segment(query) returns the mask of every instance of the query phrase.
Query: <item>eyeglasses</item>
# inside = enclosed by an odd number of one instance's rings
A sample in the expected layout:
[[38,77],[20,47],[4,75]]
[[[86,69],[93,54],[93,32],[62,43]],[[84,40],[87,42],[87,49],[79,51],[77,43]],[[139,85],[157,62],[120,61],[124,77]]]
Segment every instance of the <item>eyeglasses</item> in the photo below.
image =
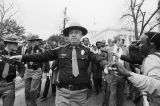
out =
[[152,40],[157,34],[157,33],[153,35],[150,40]]

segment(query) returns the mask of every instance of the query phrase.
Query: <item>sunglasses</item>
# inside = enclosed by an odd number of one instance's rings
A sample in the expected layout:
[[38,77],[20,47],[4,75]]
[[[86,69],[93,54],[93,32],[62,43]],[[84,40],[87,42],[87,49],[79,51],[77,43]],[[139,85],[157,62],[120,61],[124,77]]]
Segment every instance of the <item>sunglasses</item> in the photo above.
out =
[[157,34],[157,33],[153,35],[150,40],[152,41],[152,40]]

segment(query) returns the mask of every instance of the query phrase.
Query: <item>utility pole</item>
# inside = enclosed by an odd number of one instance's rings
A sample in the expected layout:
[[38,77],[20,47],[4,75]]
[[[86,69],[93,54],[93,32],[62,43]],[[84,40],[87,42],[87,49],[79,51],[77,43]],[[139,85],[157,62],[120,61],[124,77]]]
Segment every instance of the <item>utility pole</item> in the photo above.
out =
[[66,6],[64,10],[64,14],[63,27],[63,31],[65,29],[67,21],[68,21],[67,16],[67,8]]
[[62,26],[63,26],[61,30],[61,34],[63,35],[63,30],[65,29],[66,25],[69,20],[67,16],[67,7],[65,7],[63,14],[64,17],[63,18]]

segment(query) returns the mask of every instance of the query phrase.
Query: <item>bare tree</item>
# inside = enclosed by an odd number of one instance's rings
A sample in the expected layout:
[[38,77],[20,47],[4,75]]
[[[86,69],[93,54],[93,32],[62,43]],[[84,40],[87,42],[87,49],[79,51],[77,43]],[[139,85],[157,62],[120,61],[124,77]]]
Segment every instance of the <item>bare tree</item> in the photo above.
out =
[[15,4],[14,5],[13,0],[8,1],[10,0],[0,0],[0,36],[4,35],[3,34],[4,29],[3,24],[5,20],[11,20],[13,17],[13,15],[14,17],[17,12],[17,10]]
[[[145,0],[140,0],[140,2],[137,1],[139,0],[129,0],[129,13],[125,14],[121,17],[122,19],[126,17],[131,17],[134,27],[135,38],[138,40],[139,38],[143,33],[146,28],[146,25],[147,27],[153,18],[154,17],[156,16],[156,12],[157,14],[160,9],[160,6],[158,5],[158,6],[149,17],[145,16],[148,15],[147,12],[142,10],[142,6],[144,5]],[[160,24],[159,21],[157,24],[157,22],[153,25],[152,25],[148,31],[150,31],[154,29],[154,28]],[[158,3],[159,5],[160,3]]]

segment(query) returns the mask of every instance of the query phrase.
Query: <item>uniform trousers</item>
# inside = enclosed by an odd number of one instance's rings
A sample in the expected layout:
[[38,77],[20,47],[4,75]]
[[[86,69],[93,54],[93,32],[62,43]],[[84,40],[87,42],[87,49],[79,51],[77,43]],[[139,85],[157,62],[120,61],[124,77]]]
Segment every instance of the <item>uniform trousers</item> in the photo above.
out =
[[25,79],[25,97],[27,106],[37,106],[37,98],[38,90],[40,85],[41,79],[38,79],[29,78]]
[[14,106],[15,94],[15,85],[14,81],[10,82],[9,83],[4,80],[0,81],[0,98],[2,98],[3,106]]
[[88,106],[87,93],[88,90],[86,89],[72,91],[64,88],[59,88],[57,87],[56,91],[56,95],[55,106]]

